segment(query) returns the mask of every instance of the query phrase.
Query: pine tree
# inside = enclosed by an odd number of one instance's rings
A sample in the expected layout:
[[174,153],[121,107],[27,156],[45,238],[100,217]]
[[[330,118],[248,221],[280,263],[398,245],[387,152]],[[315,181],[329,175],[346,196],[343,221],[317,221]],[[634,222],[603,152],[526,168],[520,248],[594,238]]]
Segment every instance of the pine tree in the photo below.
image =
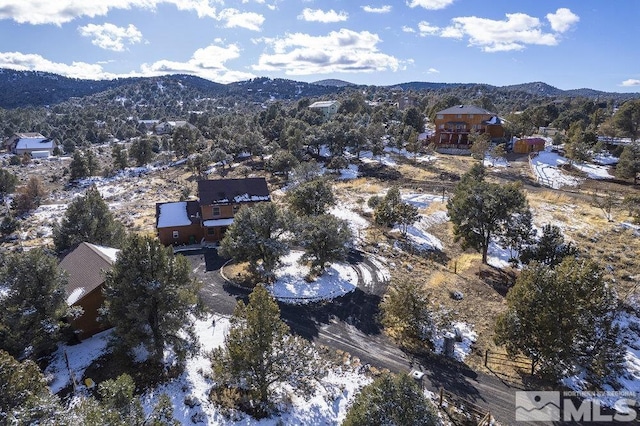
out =
[[7,352],[0,350],[0,424],[13,425],[42,424],[56,424],[56,419],[62,409],[58,400],[51,392],[47,386],[47,382],[36,363],[30,360],[19,362]]
[[434,327],[432,315],[429,309],[429,298],[419,282],[410,280],[393,281],[381,303],[382,323],[389,334],[405,345],[425,344],[431,348]]
[[374,211],[374,217],[376,224],[389,227],[398,221],[398,215],[397,208],[402,202],[399,189],[397,186],[392,186],[384,197],[380,199]]
[[154,407],[152,412],[145,422],[145,426],[179,426],[180,422],[174,418],[174,410],[172,402],[169,396],[163,393],[159,396],[158,401]]
[[0,200],[3,200],[6,195],[15,191],[16,186],[18,181],[17,177],[12,173],[4,168],[0,168]]
[[440,424],[437,417],[435,408],[426,398],[422,391],[413,379],[406,374],[391,375],[387,373],[379,377],[372,383],[364,387],[357,396],[349,409],[342,425],[347,426],[407,425],[417,425],[430,426]]
[[620,156],[619,161],[615,169],[615,176],[621,179],[633,179],[635,185],[638,179],[638,174],[640,174],[640,144],[634,144],[625,146]]
[[194,315],[199,316],[202,312],[202,305],[198,294],[202,284],[191,276],[191,267],[189,261],[181,255],[174,255],[172,249],[163,247],[157,239],[134,235],[127,239],[111,271],[107,272],[104,292],[106,317],[113,326],[117,346],[129,351],[141,344],[149,351],[153,361],[162,362],[165,346],[171,348],[181,361],[189,353],[193,353],[198,347],[193,320]]
[[92,186],[86,192],[84,196],[75,198],[69,205],[60,224],[55,224],[53,228],[53,240],[57,252],[63,252],[82,242],[88,242],[93,244],[119,248],[125,236],[125,228],[112,214],[96,187]]
[[54,349],[66,325],[62,318],[68,313],[64,288],[67,283],[66,275],[58,268],[58,259],[39,248],[23,253],[11,254],[5,257],[4,265],[0,269],[0,288],[8,289],[5,297],[0,298],[0,348],[5,350],[18,359],[29,358],[34,360]]
[[353,236],[347,221],[339,219],[332,215],[319,215],[302,218],[297,234],[298,243],[304,249],[305,253],[302,259],[304,261],[311,261],[312,269],[322,272],[326,263],[337,262],[345,260],[349,251],[349,246],[352,240]]
[[117,143],[113,145],[111,154],[113,161],[113,165],[116,170],[121,170],[125,169],[128,165],[127,150],[121,145]]
[[289,229],[288,220],[283,212],[273,203],[260,203],[250,208],[243,208],[235,215],[233,224],[228,228],[218,250],[221,256],[233,258],[237,261],[248,261],[250,270],[255,274],[269,280],[274,278],[273,272],[280,258],[289,251],[288,243],[283,240],[283,234]]
[[479,251],[482,255],[482,263],[487,264],[487,254],[490,243],[497,237],[503,235],[514,220],[514,216],[525,214],[529,209],[525,195],[519,183],[503,185],[491,183],[484,181],[484,167],[479,164],[463,176],[452,197],[448,200],[447,208],[450,219],[454,226],[455,241],[463,240],[463,248],[471,247]]
[[79,179],[85,178],[91,175],[87,158],[85,154],[79,150],[75,150],[73,155],[72,160],[69,166],[70,176],[70,181],[75,181]]
[[231,326],[223,346],[213,351],[211,355],[212,366],[216,380],[224,386],[243,389],[247,392],[255,409],[255,415],[259,417],[267,415],[273,408],[275,384],[285,383],[305,394],[310,394],[313,388],[311,383],[326,374],[326,367],[313,348],[306,340],[291,335],[287,326],[280,318],[280,309],[275,301],[263,286],[257,285],[251,294],[247,306],[239,300],[231,320]]
[[564,258],[570,256],[574,256],[578,254],[578,249],[570,243],[566,243],[563,236],[560,228],[554,225],[548,224],[543,226],[542,233],[539,239],[532,244],[525,247],[520,254],[520,259],[524,265],[534,261],[553,267],[561,263]]
[[101,404],[108,412],[115,413],[119,419],[125,424],[132,425],[137,425],[142,424],[144,417],[142,407],[138,398],[135,394],[135,384],[132,378],[127,374],[123,374],[114,379],[107,380],[99,384],[98,389],[98,393],[101,399]]
[[602,271],[594,262],[567,257],[555,268],[534,261],[524,269],[507,295],[507,311],[497,318],[495,339],[497,344],[504,344],[510,354],[522,353],[530,358],[541,375],[556,380],[563,376],[585,372],[588,379],[592,384],[601,384],[620,372],[623,357],[619,330],[615,324],[617,301],[616,295],[603,279]]
[[151,161],[154,155],[152,150],[153,146],[151,140],[147,138],[143,138],[133,141],[129,150],[129,157],[135,160],[138,167],[143,166]]
[[304,215],[320,215],[326,213],[328,207],[335,205],[336,201],[330,183],[325,179],[315,179],[300,184],[287,193],[287,200],[292,210],[297,213]]

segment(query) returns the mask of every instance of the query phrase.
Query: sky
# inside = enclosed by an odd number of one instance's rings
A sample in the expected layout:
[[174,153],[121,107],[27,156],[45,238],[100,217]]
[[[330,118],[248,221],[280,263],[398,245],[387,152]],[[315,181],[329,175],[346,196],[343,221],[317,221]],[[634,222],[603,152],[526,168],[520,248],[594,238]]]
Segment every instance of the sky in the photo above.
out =
[[310,82],[326,79],[339,79],[359,84],[384,86],[413,81],[457,83],[481,83],[499,86],[541,81],[562,89],[589,88],[612,92],[640,92],[640,1],[552,0],[323,0],[0,0],[0,68],[45,71],[82,79],[107,79],[132,76],[150,76],[179,73],[196,75],[220,83],[227,83],[259,77],[282,78]]

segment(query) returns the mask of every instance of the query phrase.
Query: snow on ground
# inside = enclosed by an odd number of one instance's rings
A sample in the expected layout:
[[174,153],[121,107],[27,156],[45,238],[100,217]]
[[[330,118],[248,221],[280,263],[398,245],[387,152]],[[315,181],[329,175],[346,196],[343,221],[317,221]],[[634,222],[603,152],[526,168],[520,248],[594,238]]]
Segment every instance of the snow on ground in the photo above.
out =
[[306,282],[305,277],[309,272],[309,266],[298,263],[303,254],[303,251],[293,251],[281,259],[282,265],[275,272],[277,281],[267,288],[275,298],[286,303],[301,303],[335,298],[355,290],[358,283],[358,276],[356,272],[350,265],[342,264],[333,264],[326,268],[325,272],[313,282]]
[[450,329],[437,329],[434,335],[434,339],[435,353],[444,353],[444,343],[445,337],[449,337],[454,338],[454,358],[459,361],[463,362],[467,355],[471,354],[472,347],[477,338],[477,333],[473,329],[472,325],[462,322],[452,322]]
[[593,157],[593,162],[600,165],[611,165],[616,164],[619,162],[619,158],[614,156],[607,152],[602,152],[595,154]]
[[360,240],[364,238],[366,230],[369,226],[369,221],[354,211],[352,205],[342,203],[338,203],[329,210],[329,213],[339,218],[347,221],[352,232],[355,238]]
[[67,209],[67,204],[48,204],[39,206],[31,215],[31,220],[39,224],[37,231],[40,236],[45,237],[52,237],[52,226],[54,221],[57,222],[63,217]]
[[108,340],[113,330],[108,330],[97,334],[92,337],[85,340],[80,344],[71,346],[67,345],[59,345],[57,351],[53,354],[51,363],[46,368],[44,374],[48,381],[51,391],[55,393],[72,384],[71,376],[66,364],[65,353],[68,358],[69,366],[75,378],[77,383],[82,383],[84,378],[84,373],[91,363],[100,356],[105,353]]
[[[371,382],[369,377],[357,372],[355,367],[336,367],[323,379],[317,385],[315,395],[307,400],[291,394],[292,401],[286,412],[272,418],[256,420],[239,412],[233,419],[226,418],[207,398],[213,384],[210,377],[211,367],[207,354],[213,349],[222,345],[229,328],[229,318],[215,315],[196,322],[196,330],[201,346],[199,353],[186,360],[185,370],[180,376],[142,395],[141,399],[144,410],[147,415],[152,411],[160,395],[167,394],[174,405],[174,417],[182,424],[192,424],[194,420],[199,420],[201,424],[220,425],[273,426],[283,424],[294,424],[339,425],[345,417],[348,406],[361,387]],[[55,393],[72,383],[65,362],[64,352],[68,355],[69,362],[78,383],[84,383],[84,371],[91,363],[105,353],[107,340],[112,331],[106,331],[73,346],[61,345],[45,373],[51,380],[50,388]]]
[[501,246],[495,242],[491,241],[488,248],[487,257],[487,263],[492,266],[499,268],[505,268],[510,266],[509,260],[513,257],[517,257],[517,253],[514,254],[510,249]]
[[410,204],[418,208],[426,208],[430,206],[434,202],[442,202],[444,198],[440,195],[420,193],[412,193],[408,194],[401,194],[402,201]]
[[579,180],[564,173],[559,167],[567,162],[566,158],[559,155],[559,154],[547,151],[542,151],[531,160],[532,167],[541,184],[557,189],[563,186],[576,186],[579,184]]
[[[616,408],[615,403],[621,397],[615,395],[615,391],[618,391],[625,394],[625,397],[635,395],[636,407],[640,405],[640,318],[635,314],[629,312],[623,311],[617,321],[621,329],[623,337],[624,353],[624,365],[625,373],[618,380],[619,387],[614,389],[610,386],[604,386],[603,391],[612,393],[609,395],[599,395],[587,399],[594,400],[599,400],[601,405]],[[589,391],[587,385],[582,376],[571,376],[562,380],[562,383],[569,388],[576,391]]]
[[[443,250],[443,243],[436,237],[428,232],[426,231],[431,225],[427,219],[423,221],[424,215],[420,215],[420,219],[413,224],[407,227],[407,232],[406,237],[418,251]],[[396,233],[400,233],[401,231],[400,226],[396,226],[389,232]]]
[[608,170],[608,166],[599,165],[587,163],[574,163],[574,167],[582,171],[587,174],[590,179],[594,179],[598,180],[603,179],[612,179],[615,177],[610,174]]
[[483,161],[483,165],[486,167],[509,167],[509,164],[506,158],[502,157],[495,158],[488,154],[486,154]]

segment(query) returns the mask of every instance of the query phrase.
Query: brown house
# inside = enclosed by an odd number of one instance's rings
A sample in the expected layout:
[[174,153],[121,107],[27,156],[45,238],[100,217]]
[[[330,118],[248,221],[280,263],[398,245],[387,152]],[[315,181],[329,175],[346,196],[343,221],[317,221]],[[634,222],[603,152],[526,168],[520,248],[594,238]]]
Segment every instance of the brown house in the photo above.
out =
[[172,245],[191,244],[205,242],[218,242],[223,238],[226,230],[233,222],[233,218],[242,205],[248,205],[271,200],[265,178],[248,178],[244,179],[232,179],[202,180],[198,182],[199,201],[160,203],[156,205],[156,226],[159,240],[166,245]]
[[83,242],[63,258],[59,266],[68,273],[69,279],[66,287],[67,303],[70,307],[81,307],[84,311],[81,316],[71,321],[71,325],[80,339],[85,339],[107,329],[110,325],[98,321],[99,313],[98,311],[104,301],[102,290],[105,279],[105,272],[111,270],[112,266],[115,261],[118,250]]
[[527,153],[543,151],[546,145],[546,141],[541,138],[524,138],[515,140],[513,144],[513,153]]
[[463,148],[469,146],[469,133],[476,132],[480,134],[487,133],[490,135],[492,140],[504,137],[505,134],[501,119],[496,114],[482,108],[470,105],[458,105],[438,112],[436,113],[435,126],[436,127],[434,141],[440,147],[448,147]]

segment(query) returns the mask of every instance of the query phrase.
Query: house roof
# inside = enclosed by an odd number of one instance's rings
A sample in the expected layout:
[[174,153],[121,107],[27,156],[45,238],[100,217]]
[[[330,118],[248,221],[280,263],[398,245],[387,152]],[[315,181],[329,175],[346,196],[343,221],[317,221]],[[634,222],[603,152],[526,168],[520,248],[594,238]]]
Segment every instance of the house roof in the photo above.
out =
[[270,201],[270,195],[265,178],[247,178],[245,179],[228,179],[206,180],[198,181],[198,189],[200,205],[207,205],[254,202],[265,201]]
[[451,114],[478,114],[495,115],[495,114],[483,108],[478,107],[473,105],[457,105],[437,112],[436,114],[440,114],[444,115]]
[[334,100],[330,100],[332,101],[319,101],[312,103],[314,104],[309,105],[309,108],[325,108],[330,107],[338,102]]
[[28,137],[24,138],[20,138],[16,143],[16,149],[41,150],[46,150],[55,148],[56,145],[54,140],[43,137]]
[[46,138],[41,133],[37,132],[24,132],[20,133],[15,133],[14,135],[17,139],[28,138]]
[[545,145],[546,143],[545,139],[539,138],[535,137],[537,138],[524,138],[516,140],[514,143],[530,145],[536,145],[540,144]]
[[67,299],[67,304],[70,306],[76,303],[99,286],[105,281],[105,277],[104,272],[111,269],[119,250],[113,248],[105,247],[83,242],[76,247],[73,251],[66,255],[60,263],[60,267],[69,274],[68,284],[65,288]]
[[192,201],[172,202],[156,204],[156,227],[160,228],[188,226],[199,220],[199,202],[194,200]]

